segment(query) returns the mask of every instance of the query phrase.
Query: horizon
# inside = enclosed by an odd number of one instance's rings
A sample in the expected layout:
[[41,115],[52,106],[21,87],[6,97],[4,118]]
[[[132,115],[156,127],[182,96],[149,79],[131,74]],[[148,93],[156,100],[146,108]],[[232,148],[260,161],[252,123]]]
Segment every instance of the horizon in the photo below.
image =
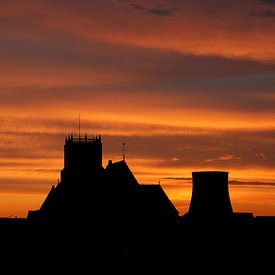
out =
[[160,182],[168,196],[182,215],[189,207],[192,185],[187,179],[191,179],[191,171],[208,170],[228,171],[231,183],[229,188],[233,209],[237,212],[251,212],[255,215],[275,215],[275,102],[275,0],[245,0],[229,3],[224,0],[205,1],[157,0],[104,0],[56,1],[33,0],[23,3],[19,0],[2,1],[0,30],[1,34],[0,119],[0,217],[18,216],[25,217],[28,210],[39,208],[52,185],[56,184],[63,165],[63,148],[65,136],[71,132],[78,132],[79,114],[81,114],[81,131],[94,134],[101,134],[103,138],[103,167],[107,165],[109,159],[116,161],[122,158],[122,142],[127,145],[126,160],[140,184]]
[[[226,171],[229,175],[229,194],[234,212],[249,212],[256,216],[274,216],[275,204],[274,198],[275,194],[275,182],[265,182],[248,180],[244,181],[237,179],[232,179],[230,175],[230,171]],[[168,196],[179,212],[180,217],[188,212],[192,193],[192,172],[196,172],[211,171],[209,170],[195,170],[190,172],[190,177],[167,177],[157,178],[156,175],[147,174],[141,176],[136,174],[132,167],[135,167],[135,159],[130,159],[129,163],[126,157],[126,162],[134,174],[140,184],[160,184]],[[54,184],[54,179],[49,179],[40,186],[31,186],[34,188],[27,190],[22,190],[18,194],[16,191],[21,188],[25,188],[25,186],[18,187],[12,192],[3,192],[0,195],[0,213],[7,213],[2,210],[6,211],[6,206],[10,204],[9,197],[14,199],[10,202],[17,201],[17,204],[13,205],[15,212],[8,215],[0,215],[3,218],[26,218],[29,210],[39,209],[46,197],[52,186],[58,184],[60,177],[60,173],[63,168],[62,164],[56,175],[57,180]],[[112,160],[113,163],[118,162],[123,160],[123,154],[121,151],[121,156],[118,155],[116,160]],[[104,153],[103,155],[103,169],[107,166],[109,159],[104,158]],[[35,177],[33,184],[36,185],[41,179]],[[223,170],[214,170],[218,172]],[[104,142],[103,144],[103,152],[104,150]],[[63,163],[63,156],[61,159]],[[255,201],[255,195],[257,199]]]

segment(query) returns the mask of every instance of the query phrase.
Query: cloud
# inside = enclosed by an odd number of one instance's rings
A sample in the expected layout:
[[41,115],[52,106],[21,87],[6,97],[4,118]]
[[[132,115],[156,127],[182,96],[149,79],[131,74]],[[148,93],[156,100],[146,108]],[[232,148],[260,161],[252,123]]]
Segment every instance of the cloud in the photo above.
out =
[[221,161],[233,161],[235,160],[240,161],[241,159],[241,157],[230,154],[226,154],[219,156],[216,158],[210,158],[202,160],[201,163],[209,163]]
[[275,186],[275,182],[269,182],[253,181],[237,181],[232,180],[228,182],[230,183],[228,184],[235,185],[249,185],[264,186]]
[[170,8],[156,7],[150,8],[140,5],[132,3],[128,5],[130,6],[130,7],[138,11],[153,15],[164,17],[169,16],[175,15],[173,14],[178,10],[174,8]]
[[162,179],[171,180],[185,181],[189,182],[192,181],[192,178],[188,177],[166,177]]
[[226,161],[235,160],[241,160],[241,157],[230,154],[225,154],[223,155],[219,157],[218,156],[218,160]]
[[172,159],[171,160],[175,162],[175,161],[179,161],[180,159],[177,157],[172,157]]
[[266,157],[264,153],[256,153],[256,157],[260,158],[265,161],[266,159]]
[[[160,168],[168,168],[179,169],[183,167],[191,167],[206,168],[210,165],[219,168],[233,169],[240,168],[259,167],[272,168],[275,163],[275,153],[273,149],[275,144],[275,129],[244,130],[232,129],[217,130],[204,128],[172,126],[168,124],[156,124],[118,121],[112,120],[96,120],[84,118],[81,123],[83,132],[95,134],[102,133],[105,151],[109,156],[120,155],[121,142],[126,141],[129,157],[134,164],[136,159],[155,159],[159,161],[155,164]],[[0,120],[0,133],[2,137],[0,140],[1,158],[10,159],[44,159],[48,161],[52,159],[62,159],[62,146],[66,135],[77,130],[77,118],[73,119],[27,118],[19,118],[2,116]]]
[[[4,37],[13,35],[23,38],[32,38],[32,42],[36,39],[34,33],[42,32],[51,33],[52,42],[58,37],[63,38],[67,35],[87,42],[94,38],[105,41],[111,41],[120,45],[125,44],[145,48],[151,48],[159,50],[169,50],[183,54],[204,55],[217,55],[231,58],[240,57],[248,59],[269,61],[275,58],[271,34],[274,27],[260,19],[256,24],[260,28],[251,28],[256,19],[247,14],[247,1],[238,1],[228,5],[223,1],[204,2],[200,1],[187,2],[183,1],[146,1],[146,6],[133,1],[117,4],[117,1],[80,1],[76,2],[60,0],[61,1],[28,1],[28,5],[23,4],[19,1],[6,2],[2,10],[5,19],[0,23],[4,28]],[[136,5],[135,11],[139,8],[140,12],[130,13],[124,8],[132,4]],[[218,24],[212,18],[218,16],[211,11],[218,11],[218,15],[224,19]],[[176,12],[180,12],[184,10],[184,16],[170,16]],[[169,20],[160,20],[160,17],[169,17]],[[156,16],[141,16],[150,13]],[[25,28],[33,30],[28,32]],[[253,38],[257,36],[257,41]]]
[[130,0],[116,0],[117,2],[122,3],[128,3],[132,1]]
[[222,17],[220,13],[215,9],[210,9],[206,8],[206,9],[202,11],[202,14],[207,17],[213,19],[222,19]]
[[[274,109],[275,101],[264,97],[264,93],[272,94],[275,90],[274,81],[275,65],[241,59],[232,59],[213,56],[203,56],[185,55],[169,51],[159,51],[123,45],[118,45],[104,41],[90,40],[91,48],[87,47],[86,41],[64,38],[54,42],[37,39],[32,43],[28,43],[23,47],[15,47],[21,42],[18,37],[1,39],[2,49],[0,55],[3,65],[0,69],[0,80],[1,108],[5,109],[14,107],[29,106],[33,108],[51,105],[55,108],[61,109],[74,104],[83,104],[84,109],[89,108],[85,104],[91,101],[95,109],[102,105],[111,104],[120,95],[123,106],[128,106],[132,110],[140,108],[146,105],[147,110],[166,108],[179,111],[183,109],[207,109],[218,112],[233,111],[237,113],[254,112],[267,112]],[[114,106],[107,109],[112,110]],[[151,98],[146,99],[150,94]],[[236,100],[237,96],[241,100]],[[135,98],[140,98],[139,102]],[[104,98],[104,104],[101,99]]]
[[260,17],[271,18],[275,17],[275,11],[264,11],[260,12],[251,12],[252,17],[253,16]]
[[215,159],[209,158],[207,159],[205,159],[200,162],[202,163],[210,163],[215,161]]
[[[229,180],[229,184],[232,185],[247,185],[264,186],[275,186],[275,182],[271,182],[253,181],[247,181],[233,180]],[[189,183],[192,183],[192,178],[184,177],[165,177],[164,180],[168,180],[181,181]],[[174,185],[177,186],[179,185]]]
[[46,194],[50,189],[51,186],[57,182],[52,182],[53,179],[49,176],[44,178],[25,178],[18,176],[17,178],[13,178],[7,177],[9,178],[0,177],[0,194],[4,192],[17,193],[42,193]]
[[129,0],[117,0],[118,3],[127,4],[127,6],[137,11],[147,14],[163,17],[172,16],[177,10],[177,8],[171,7],[164,7],[158,6],[150,8],[133,2]]
[[259,1],[270,4],[275,4],[275,0],[259,0]]

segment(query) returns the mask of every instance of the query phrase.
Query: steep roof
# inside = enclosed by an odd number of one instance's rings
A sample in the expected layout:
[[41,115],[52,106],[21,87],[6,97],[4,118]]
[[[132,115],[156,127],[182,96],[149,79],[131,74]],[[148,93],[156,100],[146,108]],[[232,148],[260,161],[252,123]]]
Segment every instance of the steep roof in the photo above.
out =
[[121,193],[121,192],[126,194],[123,196],[118,195],[115,197],[121,201],[116,204],[122,204],[122,206],[128,208],[124,204],[128,202],[129,211],[133,211],[133,215],[137,214],[144,216],[173,217],[177,216],[178,212],[172,203],[169,199],[160,185],[140,185],[136,179],[125,161],[121,161],[114,163],[110,162],[106,168],[107,181],[110,187],[109,192]]
[[110,162],[102,175],[97,177],[92,181],[88,180],[86,183],[82,180],[70,182],[70,179],[64,178],[57,186],[53,186],[40,209],[41,213],[46,217],[61,218],[70,215],[81,217],[86,216],[95,215],[103,218],[107,214],[109,219],[117,220],[120,216],[124,221],[126,217],[133,221],[137,216],[141,222],[144,218],[148,221],[158,218],[165,218],[178,216],[178,212],[169,199],[160,185],[140,185],[136,179],[125,161],[120,161],[114,163]]
[[115,183],[115,185],[109,186],[111,189],[115,189],[115,191],[126,191],[133,190],[137,189],[139,185],[138,182],[129,168],[127,164],[123,159],[122,161],[116,162],[115,163],[109,162],[105,170],[107,180],[111,181],[109,182],[111,183]]
[[164,191],[161,186],[162,185],[154,185],[150,184],[152,185],[140,185],[139,188],[139,198],[141,201],[141,208],[146,212],[149,214],[150,212],[155,215],[168,217],[169,216],[173,217],[178,215],[178,211],[177,210],[169,199]]
[[58,199],[57,196],[56,187],[53,185],[45,200],[42,205],[40,209],[42,210],[46,210],[56,205]]

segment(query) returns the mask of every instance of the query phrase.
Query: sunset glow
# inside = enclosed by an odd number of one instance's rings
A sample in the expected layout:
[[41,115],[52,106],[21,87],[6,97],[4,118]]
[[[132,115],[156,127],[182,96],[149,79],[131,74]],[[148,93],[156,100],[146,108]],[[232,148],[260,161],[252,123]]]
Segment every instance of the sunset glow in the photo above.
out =
[[65,135],[78,131],[78,114],[81,113],[81,132],[95,135],[102,134],[104,167],[109,159],[120,160],[122,142],[127,144],[127,162],[140,183],[160,183],[182,215],[188,209],[191,192],[191,179],[191,172],[199,170],[224,170],[230,172],[230,192],[234,211],[252,212],[256,215],[275,215],[275,8],[275,2],[264,0],[221,1],[137,0],[108,0],[78,1],[64,0],[52,1],[33,0],[27,1],[1,1],[0,18],[0,61],[0,216],[26,216],[29,209],[38,209],[52,185],[56,184],[63,166],[63,148]]

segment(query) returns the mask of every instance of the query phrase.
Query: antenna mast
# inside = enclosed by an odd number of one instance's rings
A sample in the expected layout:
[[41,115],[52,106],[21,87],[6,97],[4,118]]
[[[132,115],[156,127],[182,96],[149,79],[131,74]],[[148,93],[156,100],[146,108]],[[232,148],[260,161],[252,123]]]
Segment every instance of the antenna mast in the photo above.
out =
[[79,115],[79,142],[81,137],[80,136],[80,126],[81,128],[80,121],[80,112]]
[[126,155],[126,151],[127,151],[126,147],[126,143],[122,143],[122,149],[123,157],[123,161],[125,161]]

